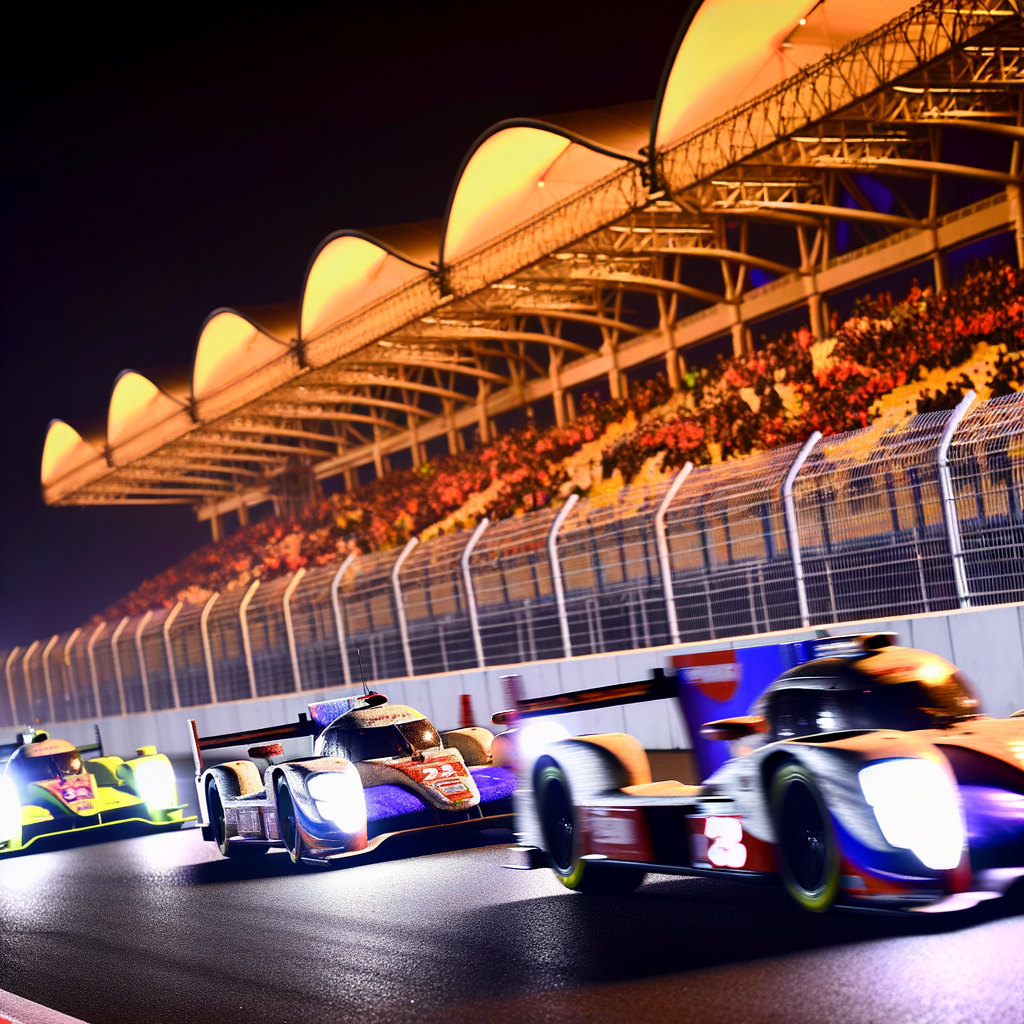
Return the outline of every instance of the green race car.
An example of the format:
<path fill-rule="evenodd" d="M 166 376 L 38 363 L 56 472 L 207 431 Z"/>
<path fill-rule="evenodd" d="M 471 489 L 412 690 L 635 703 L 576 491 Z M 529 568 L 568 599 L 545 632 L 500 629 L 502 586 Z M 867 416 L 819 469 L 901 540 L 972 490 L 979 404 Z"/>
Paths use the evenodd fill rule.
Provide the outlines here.
<path fill-rule="evenodd" d="M 178 803 L 176 781 L 170 761 L 152 746 L 139 747 L 135 759 L 104 756 L 98 733 L 96 745 L 79 748 L 64 740 L 50 738 L 44 731 L 19 734 L 17 743 L 0 746 L 0 856 L 52 845 L 62 845 L 92 838 L 119 838 L 159 831 L 172 831 L 195 819 L 183 817 L 184 806 Z M 98 755 L 87 759 L 89 752 Z"/>

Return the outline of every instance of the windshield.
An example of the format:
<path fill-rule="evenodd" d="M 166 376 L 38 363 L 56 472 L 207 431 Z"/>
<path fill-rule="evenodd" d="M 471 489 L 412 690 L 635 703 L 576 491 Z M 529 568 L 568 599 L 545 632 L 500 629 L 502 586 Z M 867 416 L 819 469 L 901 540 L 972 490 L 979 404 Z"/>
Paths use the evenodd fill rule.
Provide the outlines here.
<path fill-rule="evenodd" d="M 978 702 L 970 686 L 957 672 L 938 685 L 912 680 L 898 683 L 878 684 L 867 678 L 862 688 L 837 690 L 812 687 L 785 687 L 770 693 L 766 702 L 772 741 L 828 732 L 867 729 L 889 729 L 909 731 L 942 727 L 960 719 L 972 717 L 979 713 Z"/>
<path fill-rule="evenodd" d="M 79 776 L 85 771 L 81 756 L 76 750 L 38 757 L 19 757 L 8 762 L 5 773 L 14 776 L 16 781 L 22 784 Z"/>
<path fill-rule="evenodd" d="M 381 726 L 356 730 L 338 730 L 335 734 L 335 742 L 341 749 L 342 755 L 353 761 L 360 761 L 391 757 L 402 757 L 439 746 L 437 732 L 429 721 L 424 719 L 398 725 Z"/>

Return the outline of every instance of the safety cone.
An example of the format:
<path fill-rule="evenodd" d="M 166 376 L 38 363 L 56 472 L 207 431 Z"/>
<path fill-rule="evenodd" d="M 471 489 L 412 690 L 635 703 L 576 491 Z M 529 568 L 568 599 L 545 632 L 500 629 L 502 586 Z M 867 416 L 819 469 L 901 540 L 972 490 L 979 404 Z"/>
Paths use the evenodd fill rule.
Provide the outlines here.
<path fill-rule="evenodd" d="M 460 694 L 460 728 L 468 728 L 476 726 L 472 703 L 472 698 L 470 694 Z"/>

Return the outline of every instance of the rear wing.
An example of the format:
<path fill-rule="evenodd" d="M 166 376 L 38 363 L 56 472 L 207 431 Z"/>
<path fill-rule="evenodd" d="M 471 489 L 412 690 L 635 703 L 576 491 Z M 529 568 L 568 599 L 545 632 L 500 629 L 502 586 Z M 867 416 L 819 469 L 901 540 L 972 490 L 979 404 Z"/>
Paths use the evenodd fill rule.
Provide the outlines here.
<path fill-rule="evenodd" d="M 547 697 L 517 700 L 513 709 L 496 713 L 491 719 L 494 724 L 509 725 L 521 719 L 658 700 L 677 698 L 679 684 L 675 674 L 667 675 L 663 669 L 655 668 L 650 679 L 558 694 Z"/>
<path fill-rule="evenodd" d="M 261 745 L 280 740 L 316 736 L 340 716 L 361 707 L 374 707 L 386 703 L 387 697 L 379 692 L 351 697 L 319 702 L 308 705 L 308 712 L 300 713 L 296 722 L 281 725 L 203 737 L 199 736 L 196 719 L 188 720 L 190 742 L 197 778 L 204 771 L 202 751 L 221 748 Z"/>

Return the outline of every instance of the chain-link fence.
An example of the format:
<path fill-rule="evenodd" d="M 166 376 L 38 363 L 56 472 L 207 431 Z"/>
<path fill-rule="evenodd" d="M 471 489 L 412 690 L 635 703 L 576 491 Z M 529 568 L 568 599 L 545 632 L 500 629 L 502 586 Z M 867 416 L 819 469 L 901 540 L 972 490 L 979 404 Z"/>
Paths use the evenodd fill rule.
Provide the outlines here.
<path fill-rule="evenodd" d="M 863 619 L 1024 600 L 1024 393 L 832 437 L 677 474 L 667 482 L 628 488 L 448 535 L 225 591 L 204 602 L 98 623 L 1 653 L 7 691 L 0 696 L 0 725 L 69 720 L 206 704 L 370 681 L 637 648 Z"/>

